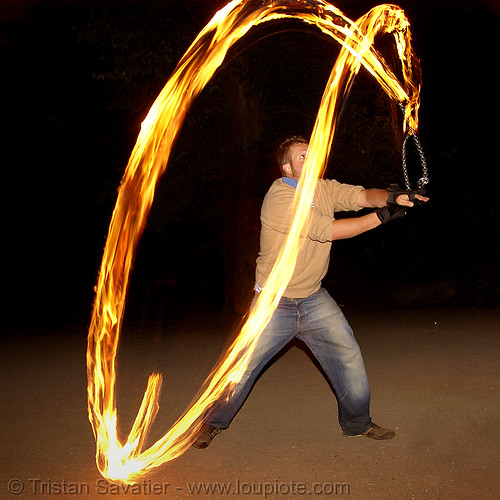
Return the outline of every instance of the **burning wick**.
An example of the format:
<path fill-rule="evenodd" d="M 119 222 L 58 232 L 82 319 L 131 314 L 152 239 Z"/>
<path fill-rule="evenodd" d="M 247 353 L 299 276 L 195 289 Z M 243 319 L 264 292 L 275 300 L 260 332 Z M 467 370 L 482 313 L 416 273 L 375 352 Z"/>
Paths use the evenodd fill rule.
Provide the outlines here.
<path fill-rule="evenodd" d="M 293 273 L 299 246 L 299 236 L 305 223 L 316 181 L 324 171 L 334 133 L 339 110 L 350 83 L 363 64 L 391 98 L 405 107 L 403 130 L 417 132 L 420 83 L 418 60 L 412 51 L 409 24 L 401 8 L 391 5 L 382 5 L 374 8 L 354 23 L 335 7 L 323 0 L 234 0 L 219 10 L 190 46 L 144 120 L 121 183 L 101 264 L 87 346 L 88 412 L 96 441 L 96 460 L 99 471 L 106 479 L 127 483 L 136 482 L 154 468 L 181 455 L 191 444 L 212 406 L 219 398 L 227 396 L 241 378 L 261 333 L 269 321 Z M 302 190 L 296 192 L 294 223 L 265 287 L 236 339 L 214 369 L 199 393 L 198 398 L 163 436 L 149 448 L 143 450 L 145 439 L 158 410 L 158 402 L 162 378 L 160 374 L 151 375 L 136 419 L 125 442 L 119 440 L 115 393 L 116 371 L 115 360 L 131 265 L 153 200 L 156 183 L 165 170 L 173 143 L 190 106 L 223 61 L 229 48 L 255 25 L 280 18 L 296 18 L 313 25 L 342 44 L 342 49 L 333 68 L 322 99 L 311 138 L 308 158 L 300 180 Z M 393 34 L 401 64 L 402 82 L 397 79 L 372 46 L 374 37 L 382 33 Z"/>

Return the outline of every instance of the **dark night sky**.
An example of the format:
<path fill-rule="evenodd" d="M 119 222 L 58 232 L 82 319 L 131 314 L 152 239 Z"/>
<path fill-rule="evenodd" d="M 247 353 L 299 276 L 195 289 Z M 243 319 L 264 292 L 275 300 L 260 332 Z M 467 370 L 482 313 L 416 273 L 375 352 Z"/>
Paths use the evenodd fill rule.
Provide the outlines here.
<path fill-rule="evenodd" d="M 21 328 L 60 322 L 84 323 L 89 319 L 92 295 L 116 192 L 140 124 L 140 120 L 179 59 L 175 50 L 169 52 L 172 61 L 152 76 L 149 94 L 120 89 L 124 96 L 102 94 L 91 73 L 99 66 L 98 53 L 80 45 L 68 27 L 78 25 L 99 0 L 69 0 L 60 4 L 43 0 L 3 0 L 0 6 L 0 48 L 3 66 L 0 96 L 4 215 L 4 317 L 7 328 Z M 410 1 L 399 2 L 412 22 L 415 44 L 422 62 L 423 82 L 420 135 L 430 163 L 432 204 L 423 211 L 420 222 L 413 218 L 412 248 L 404 251 L 407 261 L 398 253 L 385 253 L 413 272 L 405 277 L 412 283 L 453 287 L 452 302 L 459 305 L 500 306 L 500 269 L 498 240 L 499 216 L 496 200 L 499 181 L 496 139 L 490 125 L 495 122 L 497 82 L 495 72 L 499 8 L 495 1 Z M 175 49 L 191 41 L 223 1 L 185 0 L 182 9 L 166 8 L 165 26 L 185 25 L 186 42 L 176 42 Z M 139 254 L 135 272 L 146 276 L 140 286 L 169 277 L 170 246 L 165 234 L 151 229 L 147 257 Z M 197 241 L 187 243 L 197 249 L 183 265 L 194 268 L 186 279 L 195 280 L 215 262 L 223 268 L 223 248 L 202 231 L 211 224 L 200 218 L 194 225 L 206 245 Z M 365 256 L 382 249 L 369 239 L 361 242 L 362 249 L 347 245 L 340 247 L 340 256 L 365 254 L 360 270 L 377 261 L 377 270 L 367 274 L 372 281 L 399 269 L 392 261 L 385 269 L 379 254 L 371 259 Z M 379 3 L 366 0 L 335 3 L 352 19 Z M 282 131 L 275 123 L 260 140 L 263 158 Z M 122 103 L 137 97 L 144 95 L 133 111 Z M 384 238 L 385 245 L 399 245 L 396 236 Z M 202 289 L 213 278 L 208 274 L 198 282 Z M 203 125 L 194 121 L 185 138 Z M 109 110 L 109 103 L 120 100 L 122 108 Z M 134 76 L 129 85 L 146 86 Z M 161 219 L 163 213 L 158 209 L 152 224 Z M 190 208 L 179 209 L 189 221 Z M 124 10 L 130 2 L 118 0 Z M 342 284 L 342 272 L 333 281 Z M 160 49 L 170 50 L 166 39 Z M 202 96 L 209 104 L 212 94 Z M 148 267 L 146 261 L 157 262 Z M 175 18 L 182 11 L 183 19 Z M 260 184 L 256 196 L 261 196 Z"/>

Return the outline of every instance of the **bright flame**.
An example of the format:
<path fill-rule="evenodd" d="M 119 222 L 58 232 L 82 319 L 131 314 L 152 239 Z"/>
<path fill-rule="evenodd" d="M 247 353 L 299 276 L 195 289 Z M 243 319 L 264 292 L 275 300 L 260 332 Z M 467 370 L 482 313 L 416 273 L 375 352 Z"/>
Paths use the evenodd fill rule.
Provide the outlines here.
<path fill-rule="evenodd" d="M 144 122 L 121 183 L 101 265 L 87 347 L 88 411 L 97 444 L 96 461 L 101 474 L 110 480 L 132 483 L 152 469 L 179 456 L 189 447 L 214 403 L 221 397 L 228 397 L 243 374 L 261 333 L 269 321 L 293 273 L 297 255 L 301 230 L 307 222 L 310 204 L 317 180 L 324 171 L 334 133 L 340 105 L 347 92 L 350 83 L 362 65 L 375 77 L 389 97 L 405 106 L 403 130 L 417 131 L 420 86 L 418 62 L 412 51 L 409 24 L 402 10 L 392 5 L 378 6 L 354 23 L 336 8 L 323 0 L 234 0 L 220 10 L 200 33 L 179 63 L 174 73 L 154 103 Z M 190 106 L 223 61 L 229 48 L 255 25 L 280 18 L 297 18 L 314 25 L 341 44 L 342 50 L 335 64 L 323 96 L 311 139 L 307 163 L 300 181 L 302 189 L 296 191 L 296 206 L 294 222 L 274 268 L 238 336 L 213 371 L 195 401 L 164 436 L 148 449 L 143 450 L 144 441 L 157 412 L 161 378 L 159 374 L 151 375 L 135 422 L 125 444 L 118 439 L 115 393 L 116 372 L 115 360 L 131 264 L 153 200 L 156 183 L 166 168 L 172 145 Z M 373 47 L 374 36 L 381 33 L 391 33 L 394 37 L 402 67 L 403 82 L 399 82 Z"/>

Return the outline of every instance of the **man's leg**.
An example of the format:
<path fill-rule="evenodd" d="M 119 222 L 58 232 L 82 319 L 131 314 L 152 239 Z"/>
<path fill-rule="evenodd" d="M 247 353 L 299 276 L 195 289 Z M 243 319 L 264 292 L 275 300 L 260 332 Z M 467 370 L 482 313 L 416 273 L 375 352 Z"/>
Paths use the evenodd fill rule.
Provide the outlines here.
<path fill-rule="evenodd" d="M 222 400 L 214 408 L 206 419 L 202 439 L 195 442 L 194 447 L 206 447 L 210 441 L 220 429 L 226 429 L 229 425 L 243 404 L 259 374 L 271 359 L 277 353 L 297 334 L 297 318 L 295 304 L 288 299 L 282 298 L 279 305 L 269 323 L 263 331 L 244 375 L 235 387 L 232 395 L 228 401 Z"/>
<path fill-rule="evenodd" d="M 339 422 L 345 434 L 352 435 L 358 435 L 369 431 L 372 426 L 369 410 L 370 404 L 370 392 L 365 367 L 359 346 L 349 325 L 344 315 L 336 303 L 324 288 L 301 302 L 299 310 L 301 318 L 298 337 L 306 343 L 323 368 L 335 392 L 337 398 L 339 410 Z"/>

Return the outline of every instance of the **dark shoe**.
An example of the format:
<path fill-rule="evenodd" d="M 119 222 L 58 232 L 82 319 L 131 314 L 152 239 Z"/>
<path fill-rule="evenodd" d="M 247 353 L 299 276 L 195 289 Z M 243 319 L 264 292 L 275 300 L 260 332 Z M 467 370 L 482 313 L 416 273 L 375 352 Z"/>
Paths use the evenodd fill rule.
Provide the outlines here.
<path fill-rule="evenodd" d="M 366 431 L 361 434 L 351 435 L 356 437 L 360 436 L 364 436 L 372 439 L 379 440 L 387 440 L 395 438 L 395 432 L 389 429 L 381 427 L 374 423 L 372 423 L 371 427 Z"/>
<path fill-rule="evenodd" d="M 192 446 L 199 449 L 203 449 L 209 446 L 209 445 L 215 436 L 222 431 L 222 429 L 213 427 L 207 424 L 203 424 L 202 428 L 200 432 L 195 440 L 192 444 Z"/>
<path fill-rule="evenodd" d="M 377 440 L 387 440 L 395 438 L 395 431 L 381 427 L 374 423 L 372 425 L 368 431 L 364 432 L 362 435 L 369 438 Z"/>

